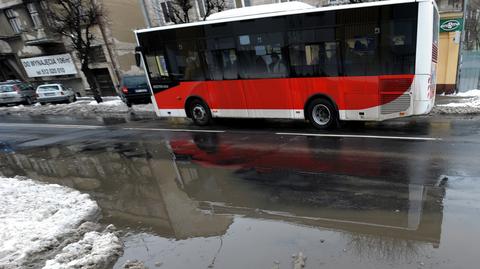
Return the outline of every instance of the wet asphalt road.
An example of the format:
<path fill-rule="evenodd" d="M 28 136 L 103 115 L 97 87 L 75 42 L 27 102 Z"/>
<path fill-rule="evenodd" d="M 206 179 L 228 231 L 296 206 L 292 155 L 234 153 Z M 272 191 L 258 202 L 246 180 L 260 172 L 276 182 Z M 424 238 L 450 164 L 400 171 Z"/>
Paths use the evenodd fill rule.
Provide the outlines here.
<path fill-rule="evenodd" d="M 79 119 L 64 117 L 22 118 L 0 118 L 0 176 L 22 175 L 35 179 L 69 186 L 90 194 L 99 204 L 103 212 L 102 222 L 115 224 L 122 232 L 126 251 L 113 268 L 121 268 L 126 260 L 140 259 L 150 268 L 293 268 L 293 254 L 303 253 L 306 257 L 306 268 L 478 268 L 480 233 L 480 117 L 448 117 L 436 116 L 396 120 L 378 124 L 350 124 L 337 131 L 317 132 L 301 122 L 261 120 L 257 121 L 223 120 L 208 128 L 197 128 L 188 123 L 158 120 L 142 121 L 103 118 Z"/>

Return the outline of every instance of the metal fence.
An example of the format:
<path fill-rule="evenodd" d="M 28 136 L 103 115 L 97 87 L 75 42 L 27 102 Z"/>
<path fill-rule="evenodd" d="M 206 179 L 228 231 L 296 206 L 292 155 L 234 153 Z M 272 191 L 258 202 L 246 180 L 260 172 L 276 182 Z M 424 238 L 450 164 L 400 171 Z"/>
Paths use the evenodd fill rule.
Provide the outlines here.
<path fill-rule="evenodd" d="M 458 92 L 464 92 L 473 89 L 479 89 L 480 71 L 480 51 L 463 51 L 461 55 L 462 59 L 461 60 L 461 65 L 459 71 Z"/>

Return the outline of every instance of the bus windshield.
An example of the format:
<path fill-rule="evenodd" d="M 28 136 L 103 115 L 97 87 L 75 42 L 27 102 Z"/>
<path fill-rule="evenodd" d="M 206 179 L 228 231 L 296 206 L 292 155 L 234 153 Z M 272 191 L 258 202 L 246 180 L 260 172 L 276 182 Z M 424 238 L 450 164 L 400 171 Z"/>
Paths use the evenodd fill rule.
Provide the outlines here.
<path fill-rule="evenodd" d="M 158 53 L 154 52 L 155 53 L 150 53 L 146 54 L 145 59 L 146 65 L 150 79 L 153 81 L 159 81 L 164 80 L 169 78 L 169 74 L 166 63 L 165 57 L 163 53 L 159 52 Z"/>

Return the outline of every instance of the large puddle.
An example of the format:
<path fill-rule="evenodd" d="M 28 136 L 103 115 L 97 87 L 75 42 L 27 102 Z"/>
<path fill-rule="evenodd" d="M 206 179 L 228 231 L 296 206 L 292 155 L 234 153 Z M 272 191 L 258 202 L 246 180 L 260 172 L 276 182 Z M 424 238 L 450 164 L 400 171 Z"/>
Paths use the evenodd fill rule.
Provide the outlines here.
<path fill-rule="evenodd" d="M 461 171 L 479 160 L 470 160 L 465 166 L 449 163 L 445 148 L 428 142 L 416 142 L 295 137 L 271 137 L 264 135 L 199 133 L 143 134 L 132 139 L 131 134 L 114 135 L 108 141 L 83 138 L 43 147 L 25 147 L 0 144 L 0 172 L 5 176 L 21 175 L 69 186 L 90 194 L 103 209 L 103 222 L 115 224 L 123 233 L 125 252 L 114 267 L 119 269 L 128 260 L 140 260 L 149 268 L 292 268 L 300 253 L 306 257 L 306 268 L 477 268 L 479 259 L 478 254 L 480 234 L 477 224 L 480 219 L 480 195 L 478 178 Z M 441 180 L 447 174 L 448 180 Z"/>

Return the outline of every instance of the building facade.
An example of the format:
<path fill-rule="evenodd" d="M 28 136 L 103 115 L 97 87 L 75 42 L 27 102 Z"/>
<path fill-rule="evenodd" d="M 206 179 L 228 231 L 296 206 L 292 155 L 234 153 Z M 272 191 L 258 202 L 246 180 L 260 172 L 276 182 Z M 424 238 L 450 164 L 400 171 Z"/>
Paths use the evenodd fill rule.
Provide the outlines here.
<path fill-rule="evenodd" d="M 439 54 L 437 69 L 437 93 L 445 93 L 449 94 L 457 91 L 457 84 L 459 60 L 460 45 L 462 37 L 463 25 L 463 0 L 437 0 L 440 16 Z"/>
<path fill-rule="evenodd" d="M 71 47 L 68 40 L 48 29 L 51 22 L 45 14 L 49 7 L 49 0 L 0 0 L 0 81 L 12 79 L 19 79 L 37 84 L 59 82 L 74 89 L 79 96 L 89 95 L 88 84 L 80 68 L 80 63 L 75 52 Z M 143 73 L 135 64 L 134 50 L 136 42 L 133 30 L 145 27 L 145 21 L 138 1 L 124 0 L 97 0 L 102 3 L 106 13 L 93 30 L 95 37 L 90 67 L 95 75 L 97 84 L 103 96 L 116 95 L 117 86 L 123 75 Z"/>

